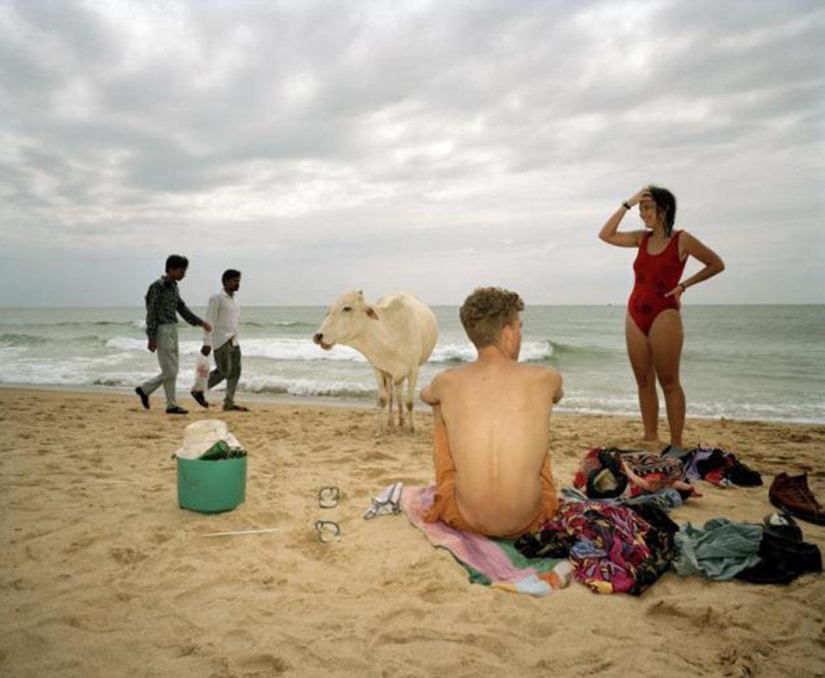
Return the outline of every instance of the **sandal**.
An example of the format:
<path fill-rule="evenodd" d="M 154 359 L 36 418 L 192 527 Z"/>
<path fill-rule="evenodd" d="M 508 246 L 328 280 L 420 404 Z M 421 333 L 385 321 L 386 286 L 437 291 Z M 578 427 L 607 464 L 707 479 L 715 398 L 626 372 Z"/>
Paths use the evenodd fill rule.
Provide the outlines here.
<path fill-rule="evenodd" d="M 340 489 L 336 486 L 327 486 L 320 489 L 318 493 L 318 500 L 320 508 L 325 509 L 330 509 L 336 507 L 340 498 Z"/>
<path fill-rule="evenodd" d="M 328 543 L 339 539 L 341 532 L 341 528 L 336 522 L 329 520 L 316 520 L 314 525 L 318 538 L 321 543 Z"/>
<path fill-rule="evenodd" d="M 400 502 L 403 491 L 403 483 L 399 481 L 390 485 L 380 494 L 372 500 L 372 504 L 363 515 L 364 520 L 372 519 L 380 515 L 397 514 L 401 512 Z"/>

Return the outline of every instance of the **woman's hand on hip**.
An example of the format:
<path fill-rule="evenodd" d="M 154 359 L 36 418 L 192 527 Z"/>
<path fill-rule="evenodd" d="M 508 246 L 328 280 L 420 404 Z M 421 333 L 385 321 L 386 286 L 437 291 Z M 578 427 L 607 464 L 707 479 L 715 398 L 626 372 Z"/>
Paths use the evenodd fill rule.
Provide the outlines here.
<path fill-rule="evenodd" d="M 680 283 L 664 295 L 665 298 L 669 297 L 673 297 L 675 300 L 679 309 L 681 308 L 681 297 L 685 290 L 684 284 Z"/>

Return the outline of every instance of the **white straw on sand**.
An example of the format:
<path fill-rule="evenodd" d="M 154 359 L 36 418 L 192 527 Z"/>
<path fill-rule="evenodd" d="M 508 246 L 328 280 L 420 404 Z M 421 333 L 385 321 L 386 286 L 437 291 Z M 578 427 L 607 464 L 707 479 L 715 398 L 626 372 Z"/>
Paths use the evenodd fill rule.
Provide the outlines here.
<path fill-rule="evenodd" d="M 267 533 L 278 532 L 280 528 L 267 528 L 263 529 L 235 531 L 212 533 L 202 535 L 200 536 L 207 537 L 232 536 L 239 535 L 243 535 Z"/>

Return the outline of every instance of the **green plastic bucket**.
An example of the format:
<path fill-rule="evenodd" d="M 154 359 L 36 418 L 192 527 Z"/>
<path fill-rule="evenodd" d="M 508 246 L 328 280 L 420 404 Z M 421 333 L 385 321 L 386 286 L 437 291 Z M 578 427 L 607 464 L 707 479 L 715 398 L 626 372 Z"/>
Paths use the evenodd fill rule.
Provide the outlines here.
<path fill-rule="evenodd" d="M 210 460 L 177 458 L 177 486 L 179 507 L 204 513 L 214 513 L 232 510 L 245 500 L 247 456 L 237 458 Z"/>

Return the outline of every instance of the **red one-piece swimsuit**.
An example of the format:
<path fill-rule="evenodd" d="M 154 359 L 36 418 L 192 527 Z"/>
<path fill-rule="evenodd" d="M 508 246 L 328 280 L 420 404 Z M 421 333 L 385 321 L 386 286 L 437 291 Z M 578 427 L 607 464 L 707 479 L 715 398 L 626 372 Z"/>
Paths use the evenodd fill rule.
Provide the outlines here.
<path fill-rule="evenodd" d="M 679 259 L 679 239 L 682 231 L 675 231 L 662 253 L 653 255 L 648 252 L 648 243 L 651 232 L 645 233 L 639 246 L 637 256 L 634 263 L 635 284 L 628 303 L 628 311 L 636 326 L 647 336 L 653 323 L 660 313 L 667 309 L 679 309 L 677 302 L 673 296 L 663 296 L 679 284 L 686 262 Z"/>

